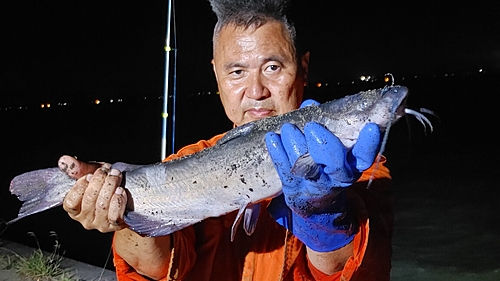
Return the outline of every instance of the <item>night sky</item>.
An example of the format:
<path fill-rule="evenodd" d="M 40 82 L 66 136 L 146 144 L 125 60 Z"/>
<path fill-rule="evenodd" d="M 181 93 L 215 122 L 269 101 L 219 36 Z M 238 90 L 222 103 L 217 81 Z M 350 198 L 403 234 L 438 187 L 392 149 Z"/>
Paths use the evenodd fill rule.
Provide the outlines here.
<path fill-rule="evenodd" d="M 0 3 L 0 32 L 1 36 L 0 75 L 1 103 L 16 103 L 30 99 L 42 100 L 46 97 L 89 97 L 127 95 L 161 95 L 163 90 L 165 25 L 167 1 L 119 1 L 15 0 Z M 498 10 L 492 1 L 302 1 L 295 3 L 295 11 L 301 14 L 295 20 L 308 31 L 306 35 L 311 53 L 311 82 L 354 79 L 360 75 L 382 75 L 387 72 L 397 75 L 419 75 L 425 73 L 459 72 L 474 69 L 500 68 L 500 44 Z M 178 54 L 177 86 L 179 95 L 217 90 L 210 62 L 212 55 L 211 37 L 215 19 L 207 0 L 193 1 L 175 1 L 175 31 Z"/>

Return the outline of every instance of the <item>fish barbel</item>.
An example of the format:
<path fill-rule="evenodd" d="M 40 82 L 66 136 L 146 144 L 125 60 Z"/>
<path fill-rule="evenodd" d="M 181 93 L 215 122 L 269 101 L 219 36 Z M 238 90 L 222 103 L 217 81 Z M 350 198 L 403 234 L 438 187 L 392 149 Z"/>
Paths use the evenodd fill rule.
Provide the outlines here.
<path fill-rule="evenodd" d="M 356 142 L 360 130 L 368 123 L 376 123 L 382 131 L 386 131 L 392 124 L 405 114 L 405 101 L 409 90 L 402 86 L 387 86 L 380 89 L 365 91 L 316 106 L 311 106 L 295 110 L 284 114 L 261 119 L 230 130 L 214 146 L 188 156 L 171 161 L 141 166 L 117 163 L 112 166 L 124 172 L 124 187 L 129 193 L 128 200 L 132 202 L 123 219 L 132 230 L 147 236 L 159 236 L 166 235 L 201 221 L 209 217 L 215 217 L 239 210 L 233 229 L 246 210 L 265 199 L 276 197 L 281 194 L 281 182 L 267 151 L 264 139 L 266 133 L 272 131 L 279 133 L 283 123 L 293 123 L 302 130 L 306 123 L 313 121 L 320 123 L 337 136 L 348 150 Z M 22 218 L 62 204 L 64 197 L 75 182 L 58 168 L 50 168 L 25 173 L 15 177 L 11 182 L 10 191 L 18 196 L 19 200 L 24 201 L 17 218 L 9 222 L 9 224 Z"/>

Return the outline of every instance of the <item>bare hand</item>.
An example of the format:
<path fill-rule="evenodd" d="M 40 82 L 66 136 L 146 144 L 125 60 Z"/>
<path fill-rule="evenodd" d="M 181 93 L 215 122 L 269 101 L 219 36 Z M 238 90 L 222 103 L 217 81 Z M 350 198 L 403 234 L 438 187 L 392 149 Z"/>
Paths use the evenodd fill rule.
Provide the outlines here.
<path fill-rule="evenodd" d="M 120 171 L 116 169 L 111 169 L 111 164 L 107 163 L 88 163 L 81 161 L 69 156 L 62 156 L 58 162 L 60 169 L 71 177 L 77 179 L 77 183 L 73 186 L 65 197 L 63 204 L 64 210 L 68 212 L 69 216 L 73 219 L 80 222 L 85 229 L 96 229 L 102 232 L 108 232 L 120 230 L 126 227 L 123 218 L 127 201 L 127 196 L 125 190 L 120 186 L 122 178 Z"/>

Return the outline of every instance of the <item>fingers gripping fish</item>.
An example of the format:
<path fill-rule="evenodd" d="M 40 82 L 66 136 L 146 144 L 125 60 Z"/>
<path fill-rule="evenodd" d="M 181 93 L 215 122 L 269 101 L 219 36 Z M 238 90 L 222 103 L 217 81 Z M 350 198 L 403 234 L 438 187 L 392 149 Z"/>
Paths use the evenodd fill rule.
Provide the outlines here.
<path fill-rule="evenodd" d="M 124 219 L 129 228 L 141 234 L 149 236 L 164 236 L 210 217 L 217 217 L 238 210 L 238 214 L 233 226 L 233 237 L 239 221 L 244 218 L 244 229 L 250 235 L 256 224 L 259 202 L 278 196 L 281 192 L 281 182 L 266 149 L 264 139 L 266 132 L 273 131 L 278 133 L 283 123 L 292 123 L 302 129 L 305 124 L 312 121 L 322 124 L 337 136 L 347 148 L 351 148 L 356 141 L 360 130 L 368 123 L 376 123 L 382 131 L 387 131 L 405 112 L 405 102 L 409 90 L 402 86 L 392 86 L 366 91 L 316 106 L 311 106 L 289 112 L 285 114 L 258 120 L 230 130 L 216 145 L 191 155 L 167 162 L 141 166 L 115 162 L 112 167 L 124 172 L 125 188 L 130 195 L 127 209 Z M 9 222 L 9 224 L 27 216 L 61 205 L 66 194 L 76 182 L 57 168 L 51 168 L 26 173 L 16 177 L 11 181 L 10 191 L 18 196 L 19 200 L 24 201 L 17 218 Z M 415 115 L 421 120 L 431 124 L 422 114 L 414 114 L 414 110 L 405 113 Z M 300 163 L 296 163 L 295 169 L 303 171 Z M 311 157 L 306 155 L 300 159 L 305 162 L 303 158 Z"/>

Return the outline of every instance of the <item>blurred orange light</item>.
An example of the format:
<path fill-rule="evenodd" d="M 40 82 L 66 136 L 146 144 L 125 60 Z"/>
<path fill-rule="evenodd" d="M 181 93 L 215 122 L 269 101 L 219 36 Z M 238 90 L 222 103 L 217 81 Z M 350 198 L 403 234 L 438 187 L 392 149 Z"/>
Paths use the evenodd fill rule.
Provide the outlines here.
<path fill-rule="evenodd" d="M 322 83 L 318 82 L 316 85 L 318 88 L 322 86 Z"/>
<path fill-rule="evenodd" d="M 100 104 L 100 100 L 97 99 L 93 102 L 97 105 Z"/>

